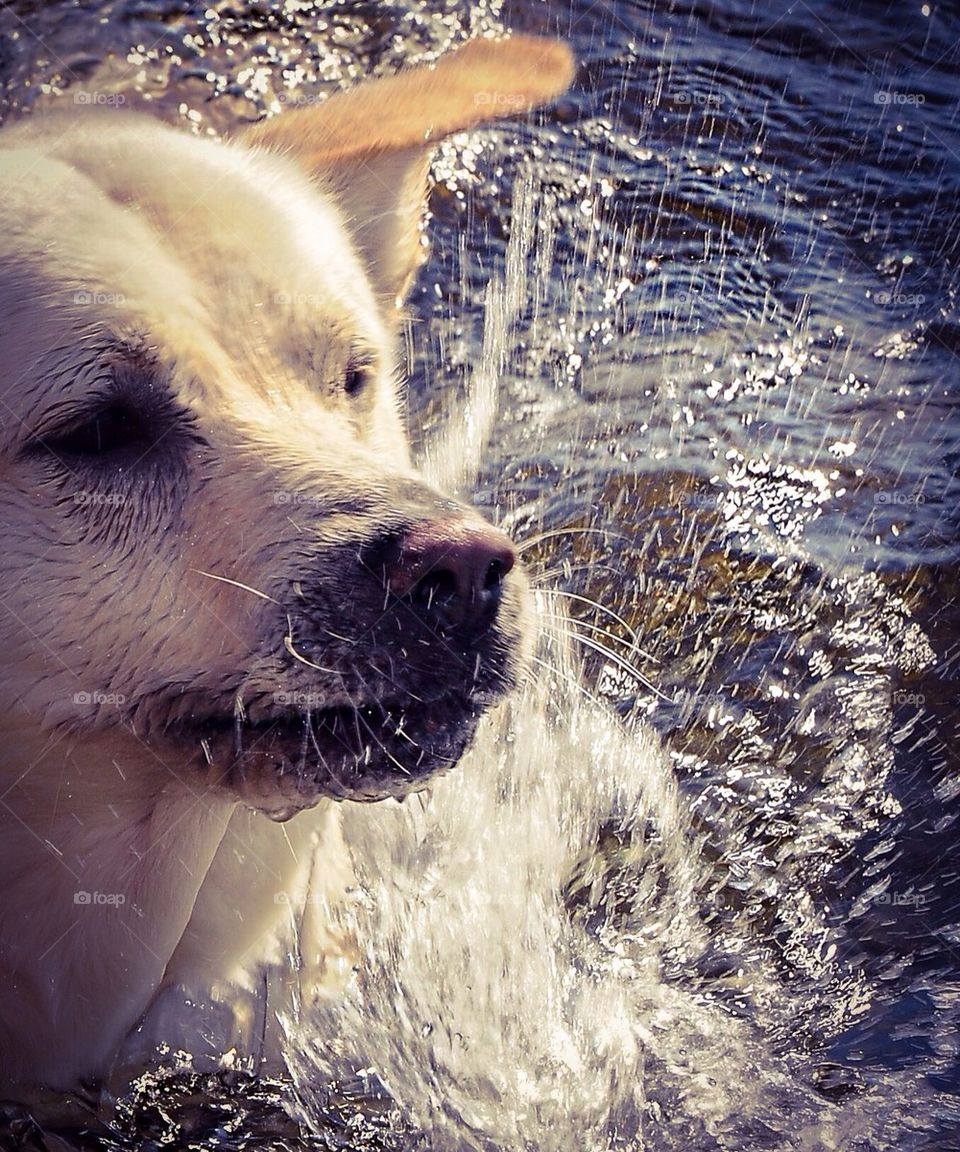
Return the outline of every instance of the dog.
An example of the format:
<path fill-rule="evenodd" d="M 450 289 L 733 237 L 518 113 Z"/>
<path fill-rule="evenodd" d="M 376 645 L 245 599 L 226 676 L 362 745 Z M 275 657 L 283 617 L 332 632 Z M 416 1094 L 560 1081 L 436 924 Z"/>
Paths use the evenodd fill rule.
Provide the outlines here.
<path fill-rule="evenodd" d="M 515 115 L 555 98 L 571 82 L 572 58 L 563 43 L 520 35 L 473 41 L 439 59 L 264 121 L 228 143 L 189 136 L 139 114 L 99 108 L 33 117 L 0 132 L 0 428 L 3 468 L 0 640 L 3 745 L 0 814 L 0 1097 L 19 1099 L 130 1074 L 161 1051 L 234 1052 L 260 1069 L 274 1012 L 263 973 L 291 967 L 322 982 L 338 943 L 325 935 L 323 910 L 351 881 L 336 802 L 403 797 L 457 763 L 480 717 L 519 681 L 530 642 L 529 592 L 509 538 L 470 509 L 429 486 L 413 468 L 398 405 L 395 343 L 402 301 L 418 265 L 428 160 L 439 140 L 492 118 Z"/>

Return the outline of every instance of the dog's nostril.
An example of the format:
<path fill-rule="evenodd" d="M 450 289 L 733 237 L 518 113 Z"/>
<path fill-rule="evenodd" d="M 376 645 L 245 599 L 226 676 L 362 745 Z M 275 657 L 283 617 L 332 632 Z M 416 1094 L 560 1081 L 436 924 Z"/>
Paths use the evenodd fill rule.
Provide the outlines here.
<path fill-rule="evenodd" d="M 391 592 L 412 602 L 440 623 L 477 624 L 487 620 L 498 603 L 504 579 L 516 561 L 512 542 L 503 533 L 489 525 L 465 520 L 425 521 L 408 530 L 395 545 L 385 569 L 386 582 Z"/>
<path fill-rule="evenodd" d="M 483 589 L 487 591 L 493 591 L 499 589 L 509 569 L 513 564 L 512 556 L 509 565 L 502 560 L 498 559 L 491 560 L 486 572 L 483 583 Z"/>

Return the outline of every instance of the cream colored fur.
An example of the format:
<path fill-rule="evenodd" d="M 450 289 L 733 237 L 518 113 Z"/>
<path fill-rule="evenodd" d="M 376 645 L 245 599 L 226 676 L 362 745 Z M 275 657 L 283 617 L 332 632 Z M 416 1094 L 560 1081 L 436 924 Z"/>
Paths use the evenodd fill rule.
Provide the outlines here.
<path fill-rule="evenodd" d="M 395 304 L 413 272 L 422 183 L 430 147 L 443 135 L 496 115 L 514 114 L 554 96 L 570 81 L 570 57 L 561 45 L 519 37 L 470 45 L 430 69 L 418 69 L 272 121 L 230 145 L 186 136 L 155 122 L 113 110 L 25 121 L 0 133 L 0 444 L 3 538 L 0 566 L 0 758 L 0 1097 L 136 1072 L 162 1042 L 215 1060 L 230 1047 L 256 1068 L 276 1009 L 262 995 L 267 970 L 297 969 L 302 982 L 320 981 L 340 945 L 323 934 L 323 908 L 350 881 L 334 803 L 274 795 L 273 762 L 227 776 L 217 746 L 184 738 L 205 700 L 255 711 L 279 684 L 305 694 L 318 674 L 302 656 L 304 625 L 284 620 L 283 596 L 325 557 L 351 556 L 343 542 L 394 523 L 401 500 L 443 508 L 412 469 L 396 397 Z M 72 455 L 62 468 L 40 442 L 99 391 L 134 387 L 147 423 L 161 421 L 141 460 L 121 453 L 106 486 Z M 512 575 L 506 585 L 502 648 L 522 642 L 523 579 Z M 357 402 L 337 388 L 359 346 L 370 378 Z M 168 393 L 202 438 L 166 429 Z"/>

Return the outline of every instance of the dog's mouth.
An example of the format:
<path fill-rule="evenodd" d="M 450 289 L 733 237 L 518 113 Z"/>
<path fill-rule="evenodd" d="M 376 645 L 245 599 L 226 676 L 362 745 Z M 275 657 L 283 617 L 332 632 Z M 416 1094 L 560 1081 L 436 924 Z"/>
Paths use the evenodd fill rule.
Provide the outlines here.
<path fill-rule="evenodd" d="M 454 766 L 468 745 L 485 705 L 459 695 L 451 695 L 426 703 L 409 700 L 401 704 L 376 702 L 321 708 L 285 708 L 252 721 L 240 716 L 209 720 L 199 725 L 201 754 L 219 782 L 250 806 L 282 821 L 326 796 L 339 800 L 374 801 L 390 797 L 399 798 L 424 787 L 432 777 Z"/>

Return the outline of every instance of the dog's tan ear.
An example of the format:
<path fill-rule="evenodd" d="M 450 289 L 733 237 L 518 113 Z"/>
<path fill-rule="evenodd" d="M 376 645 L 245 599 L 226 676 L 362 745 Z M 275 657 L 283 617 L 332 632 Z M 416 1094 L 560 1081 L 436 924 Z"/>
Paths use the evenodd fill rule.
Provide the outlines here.
<path fill-rule="evenodd" d="M 430 155 L 434 147 L 446 136 L 492 119 L 517 115 L 555 98 L 569 86 L 575 66 L 570 49 L 560 41 L 518 35 L 502 40 L 477 39 L 442 57 L 434 67 L 420 66 L 336 94 L 319 106 L 294 110 L 257 125 L 245 134 L 245 141 L 292 154 L 337 196 L 382 302 L 391 306 L 407 287 L 418 262 L 418 235 Z"/>

